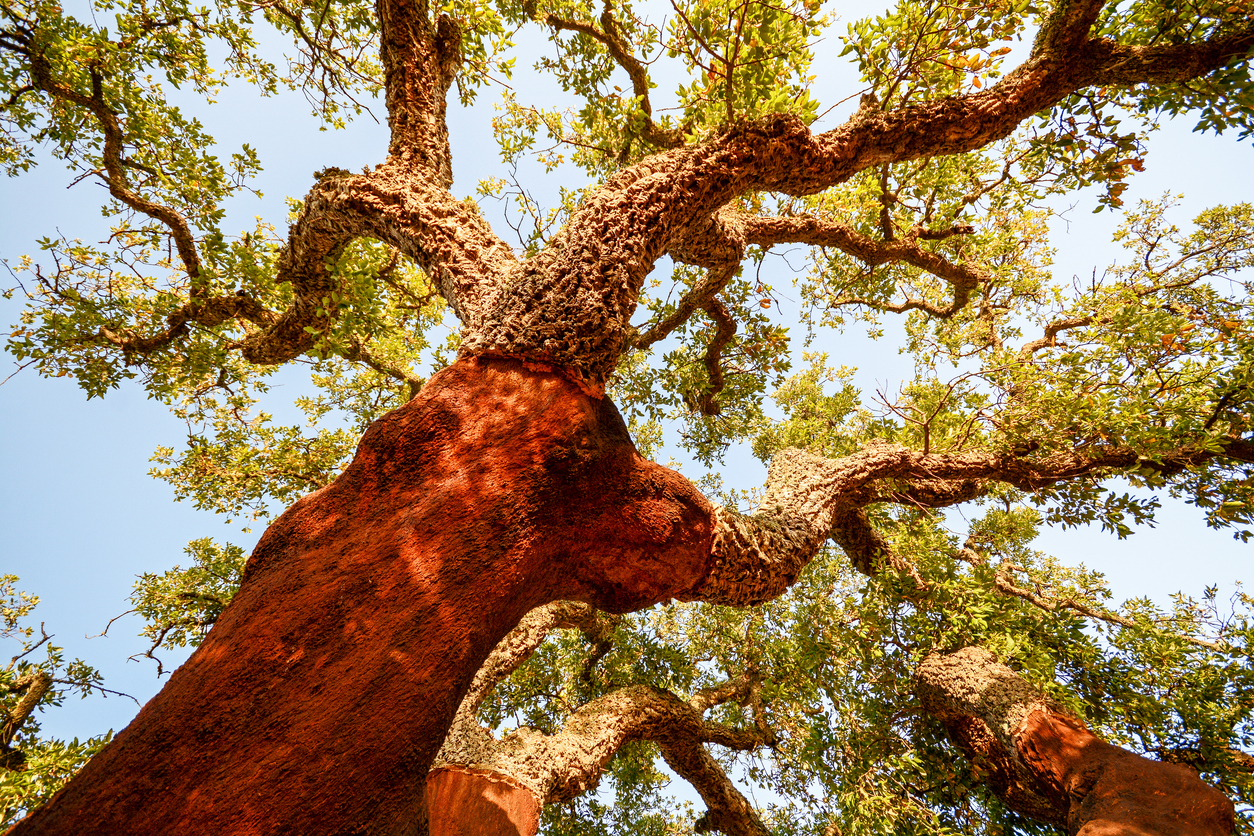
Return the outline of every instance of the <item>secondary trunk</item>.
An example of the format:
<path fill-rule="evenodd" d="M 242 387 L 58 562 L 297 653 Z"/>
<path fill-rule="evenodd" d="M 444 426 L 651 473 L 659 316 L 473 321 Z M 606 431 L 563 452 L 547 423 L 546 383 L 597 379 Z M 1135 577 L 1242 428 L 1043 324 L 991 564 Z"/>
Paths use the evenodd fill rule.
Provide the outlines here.
<path fill-rule="evenodd" d="M 1228 836 L 1234 829 L 1234 806 L 1223 794 L 1200 780 L 1196 772 L 1184 766 L 1150 760 L 1099 739 L 1079 720 L 1060 711 L 986 649 L 972 646 L 946 656 L 934 655 L 923 660 L 916 673 L 916 690 L 925 710 L 944 722 L 950 737 L 986 772 L 989 785 L 1009 807 L 1027 816 L 1065 828 L 1072 836 Z"/>
<path fill-rule="evenodd" d="M 371 426 L 352 463 L 332 485 L 300 500 L 269 527 L 250 559 L 241 589 L 205 641 L 131 724 L 54 798 L 11 831 L 15 834 L 392 834 L 417 832 L 426 816 L 423 789 L 428 769 L 472 677 L 497 642 L 533 607 L 560 598 L 585 601 L 610 612 L 636 609 L 693 588 L 709 571 L 712 509 L 686 479 L 639 456 L 615 407 L 550 366 L 505 359 L 462 360 L 433 377 L 417 398 Z"/>

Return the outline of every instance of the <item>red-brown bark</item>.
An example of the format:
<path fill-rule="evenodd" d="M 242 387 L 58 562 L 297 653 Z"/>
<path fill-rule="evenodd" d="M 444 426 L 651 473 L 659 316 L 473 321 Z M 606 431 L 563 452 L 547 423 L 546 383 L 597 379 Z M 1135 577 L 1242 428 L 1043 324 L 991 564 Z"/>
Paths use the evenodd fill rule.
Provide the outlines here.
<path fill-rule="evenodd" d="M 1234 806 L 1222 793 L 1201 781 L 1194 770 L 1181 765 L 1151 760 L 1098 739 L 1081 722 L 1050 710 L 1030 713 L 1018 738 L 1018 754 L 1025 766 L 1067 807 L 1067 830 L 1080 836 L 1226 836 L 1234 831 Z"/>
<path fill-rule="evenodd" d="M 530 791 L 509 781 L 503 776 L 490 772 L 447 767 L 434 769 L 427 778 L 427 794 L 429 809 L 429 836 L 536 836 L 541 806 Z"/>
<path fill-rule="evenodd" d="M 946 656 L 933 656 L 923 661 L 916 675 L 916 687 L 925 710 L 943 721 L 950 737 L 985 771 L 988 785 L 1009 807 L 1029 817 L 1064 827 L 1071 836 L 1230 836 L 1235 826 L 1233 802 L 1201 780 L 1195 771 L 1182 765 L 1151 760 L 1101 740 L 1077 719 L 1056 709 L 985 649 L 971 647 Z"/>
<path fill-rule="evenodd" d="M 556 598 L 583 600 L 609 612 L 637 609 L 694 587 L 709 568 L 712 508 L 687 480 L 638 456 L 614 405 L 549 367 L 504 359 L 462 361 L 434 376 L 419 397 L 372 425 L 347 470 L 333 484 L 299 501 L 270 527 L 252 555 L 240 591 L 199 649 L 127 728 L 53 800 L 15 828 L 13 834 L 284 834 L 411 833 L 426 814 L 421 786 L 463 695 L 492 647 L 533 607 Z"/>

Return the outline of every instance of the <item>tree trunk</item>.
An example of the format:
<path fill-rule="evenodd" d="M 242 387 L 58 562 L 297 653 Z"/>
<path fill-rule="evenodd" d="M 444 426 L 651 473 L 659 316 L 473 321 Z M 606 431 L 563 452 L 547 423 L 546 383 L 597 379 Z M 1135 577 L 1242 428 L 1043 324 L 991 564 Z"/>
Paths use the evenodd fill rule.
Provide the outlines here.
<path fill-rule="evenodd" d="M 686 479 L 639 456 L 614 405 L 545 364 L 482 358 L 461 361 L 431 378 L 419 397 L 375 423 L 364 436 L 352 463 L 333 484 L 297 502 L 266 531 L 250 559 L 240 591 L 200 647 L 126 729 L 50 802 L 14 828 L 12 834 L 394 834 L 418 832 L 426 815 L 422 784 L 459 703 L 485 657 L 529 609 L 558 598 L 581 600 L 613 613 L 636 609 L 692 589 L 706 576 L 711 558 L 712 508 Z"/>
<path fill-rule="evenodd" d="M 536 836 L 542 806 L 531 791 L 510 781 L 498 773 L 453 767 L 436 768 L 428 775 L 426 783 L 429 806 L 429 836 Z"/>
<path fill-rule="evenodd" d="M 933 655 L 924 660 L 916 673 L 916 690 L 926 711 L 944 722 L 950 737 L 988 773 L 988 784 L 1009 807 L 1027 816 L 1065 828 L 1073 836 L 1228 836 L 1235 828 L 1233 804 L 1222 793 L 1201 781 L 1196 772 L 1186 766 L 1150 760 L 1097 738 L 1079 720 L 1060 711 L 987 650 L 973 646 L 945 656 Z"/>

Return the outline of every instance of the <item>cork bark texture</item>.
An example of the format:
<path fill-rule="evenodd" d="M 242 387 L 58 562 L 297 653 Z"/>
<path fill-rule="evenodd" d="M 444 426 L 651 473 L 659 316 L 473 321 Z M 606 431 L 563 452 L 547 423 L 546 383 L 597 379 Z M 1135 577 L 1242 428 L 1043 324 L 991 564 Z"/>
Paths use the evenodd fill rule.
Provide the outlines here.
<path fill-rule="evenodd" d="M 1034 459 L 987 451 L 934 455 L 879 444 L 837 461 L 785 450 L 772 463 L 763 507 L 751 516 L 713 507 L 683 477 L 640 458 L 616 409 L 601 396 L 606 379 L 641 335 L 631 326 L 644 280 L 665 254 L 711 269 L 710 299 L 690 300 L 688 312 L 711 307 L 751 241 L 785 244 L 815 230 L 756 227 L 732 208 L 754 193 L 814 194 L 877 165 L 975 150 L 1008 135 L 1027 119 L 1088 86 L 1180 83 L 1224 66 L 1254 46 L 1254 24 L 1242 23 L 1205 42 L 1133 47 L 1090 35 L 1102 0 L 1061 2 L 1024 62 L 986 89 L 884 111 L 865 107 L 834 130 L 816 134 L 794 115 L 734 120 L 695 141 L 668 135 L 661 150 L 593 187 L 562 230 L 532 257 L 519 258 L 470 204 L 452 197 L 446 98 L 460 62 L 461 32 L 424 0 L 378 0 L 376 6 L 390 138 L 387 159 L 366 174 L 327 169 L 318 175 L 278 262 L 274 281 L 294 291 L 289 310 L 268 310 L 253 298 L 192 296 L 156 334 L 99 332 L 84 339 L 134 359 L 175 346 L 191 327 L 237 320 L 248 336 L 230 348 L 258 365 L 284 362 L 311 350 L 338 314 L 322 301 L 336 289 L 333 261 L 356 238 L 381 240 L 422 267 L 462 323 L 461 355 L 409 403 L 370 427 L 351 466 L 331 485 L 297 502 L 265 533 L 249 564 L 242 589 L 201 647 L 126 729 L 48 804 L 14 833 L 407 833 L 426 811 L 421 787 L 480 663 L 529 609 L 564 598 L 620 613 L 672 597 L 749 606 L 782 593 L 830 535 L 863 570 L 873 570 L 886 547 L 858 509 L 893 496 L 935 506 L 973 495 L 981 480 L 996 479 L 1027 490 L 1137 462 L 1132 451 L 1103 447 Z M 1142 769 L 1049 713 L 980 699 L 952 715 L 979 719 L 1016 770 L 1082 762 Z M 100 123 L 109 192 L 129 208 L 167 226 L 188 277 L 199 276 L 199 259 L 186 219 L 127 190 L 120 122 L 105 102 L 60 87 L 36 56 L 28 69 L 32 88 Z M 1100 822 L 1125 799 L 1113 768 L 1066 767 L 1063 778 L 1068 798 L 1104 799 L 1091 815 L 1067 810 L 1068 821 Z M 704 762 L 686 737 L 668 756 L 698 774 Z M 610 743 L 577 744 L 570 758 L 601 763 Z M 546 778 L 537 794 L 575 792 L 570 782 Z M 597 739 L 608 715 L 587 715 L 587 740 Z M 1205 804 L 1179 821 L 1208 822 Z"/>
<path fill-rule="evenodd" d="M 709 808 L 701 820 L 726 834 L 763 836 L 767 832 L 756 812 L 705 748 L 707 741 L 738 749 L 751 749 L 768 742 L 761 729 L 732 729 L 704 721 L 704 712 L 729 700 L 749 701 L 760 680 L 747 675 L 701 691 L 686 700 L 659 688 L 643 685 L 625 686 L 577 708 L 557 733 L 547 735 L 526 726 L 499 738 L 479 724 L 475 712 L 493 687 L 524 663 L 551 630 L 560 627 L 578 628 L 595 641 L 613 628 L 613 620 L 583 604 L 561 600 L 533 610 L 494 649 L 477 674 L 436 757 L 430 781 L 494 781 L 526 793 L 540 810 L 546 804 L 570 800 L 597 786 L 606 766 L 626 741 L 649 740 L 657 743 L 667 763 L 699 792 Z M 471 819 L 478 815 L 478 797 L 458 795 L 438 811 L 432 808 L 432 833 L 436 832 L 436 815 L 450 822 L 458 819 L 457 805 L 465 803 L 464 816 Z M 476 776 L 475 780 L 454 778 L 448 775 Z"/>

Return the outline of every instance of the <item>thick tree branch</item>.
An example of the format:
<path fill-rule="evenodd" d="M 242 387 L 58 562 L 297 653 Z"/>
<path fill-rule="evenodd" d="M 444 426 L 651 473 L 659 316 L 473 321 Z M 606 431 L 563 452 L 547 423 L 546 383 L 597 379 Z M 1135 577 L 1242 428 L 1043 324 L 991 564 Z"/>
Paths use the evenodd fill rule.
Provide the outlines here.
<path fill-rule="evenodd" d="M 1082 45 L 1107 0 L 1060 0 L 1051 15 L 1042 25 L 1034 41 L 1032 51 L 1033 56 L 1052 53 L 1065 53 L 1073 50 Z"/>
<path fill-rule="evenodd" d="M 987 773 L 989 786 L 1011 808 L 1032 818 L 1066 828 L 1069 833 L 1090 836 L 1106 833 L 1131 833 L 1164 836 L 1228 836 L 1234 827 L 1234 806 L 1225 796 L 1199 780 L 1195 771 L 1177 765 L 1149 760 L 1098 739 L 1077 719 L 1063 713 L 986 649 L 969 647 L 951 654 L 928 656 L 915 671 L 915 690 L 925 711 L 943 722 L 952 739 Z"/>
<path fill-rule="evenodd" d="M 565 228 L 527 267 L 538 279 L 517 282 L 503 294 L 492 325 L 463 344 L 465 354 L 495 352 L 535 356 L 577 370 L 596 385 L 602 383 L 631 339 L 630 319 L 646 276 L 663 253 L 684 249 L 686 241 L 734 199 L 759 190 L 799 196 L 819 192 L 873 166 L 970 151 L 1009 136 L 1022 121 L 1057 104 L 1072 93 L 1094 85 L 1168 84 L 1199 77 L 1245 55 L 1254 44 L 1254 23 L 1208 41 L 1154 51 L 1086 37 L 1096 1 L 1068 5 L 1033 56 L 994 85 L 979 91 L 885 111 L 862 109 L 841 127 L 816 135 L 794 117 L 776 116 L 733 124 L 707 142 L 658 153 L 614 175 L 576 210 Z"/>
<path fill-rule="evenodd" d="M 602 613 L 588 604 L 569 601 L 557 601 L 533 610 L 497 645 L 477 673 L 459 708 L 455 723 L 476 723 L 475 716 L 479 708 L 495 686 L 520 667 L 540 645 L 551 630 L 559 628 L 578 628 L 595 641 L 603 639 L 612 632 L 620 617 Z"/>
<path fill-rule="evenodd" d="M 725 771 L 696 737 L 666 737 L 657 741 L 665 761 L 672 770 L 696 789 L 707 806 L 707 810 L 694 824 L 694 833 L 717 831 L 730 836 L 768 836 L 769 832 L 748 801 L 727 776 Z"/>
<path fill-rule="evenodd" d="M 608 762 L 627 741 L 638 740 L 711 742 L 740 749 L 756 748 L 766 742 L 759 732 L 730 729 L 704 721 L 701 711 L 671 693 L 647 685 L 623 687 L 587 704 L 569 716 L 561 730 L 550 736 L 525 727 L 498 740 L 476 723 L 457 723 L 452 727 L 433 769 L 451 766 L 499 773 L 528 788 L 542 805 L 569 800 L 596 786 Z"/>
<path fill-rule="evenodd" d="M 748 517 L 718 507 L 711 568 L 703 582 L 682 596 L 687 599 L 743 606 L 759 603 L 783 594 L 838 524 L 851 526 L 838 536 L 849 539 L 852 559 L 869 564 L 883 548 L 882 540 L 869 536 L 850 511 L 868 504 L 874 497 L 874 482 L 885 479 L 908 480 L 913 476 L 959 480 L 994 478 L 1024 487 L 1039 487 L 1104 467 L 1129 466 L 1137 460 L 1134 454 L 1110 451 L 1104 455 L 1057 454 L 1041 462 L 1023 461 L 1011 455 L 980 451 L 952 454 L 925 454 L 892 444 L 871 444 L 860 452 L 834 461 L 795 449 L 780 450 L 772 460 L 760 512 Z"/>
<path fill-rule="evenodd" d="M 883 536 L 872 526 L 863 509 L 855 507 L 846 507 L 834 515 L 830 535 L 831 539 L 846 553 L 855 569 L 866 575 L 875 575 L 892 552 L 891 546 Z"/>
<path fill-rule="evenodd" d="M 13 683 L 9 690 L 25 690 L 19 701 L 3 720 L 3 725 L 0 725 L 0 752 L 7 751 L 17 733 L 30 716 L 51 687 L 53 680 L 51 675 L 45 671 L 38 670 L 20 678 Z"/>
<path fill-rule="evenodd" d="M 982 91 L 883 112 L 859 112 L 847 124 L 814 138 L 814 149 L 806 150 L 791 173 L 780 172 L 773 188 L 792 194 L 813 193 L 848 178 L 849 166 L 861 170 L 872 165 L 969 151 L 1008 136 L 1023 119 L 1054 105 L 1073 92 L 1097 85 L 1124 86 L 1177 83 L 1205 75 L 1248 53 L 1254 43 L 1254 24 L 1247 22 L 1237 30 L 1203 42 L 1156 48 L 1129 46 L 1104 39 L 1086 40 L 1087 30 L 1102 3 L 1097 0 L 1069 4 L 1060 14 L 1063 22 L 1030 59 L 995 84 Z"/>
<path fill-rule="evenodd" d="M 773 741 L 774 733 L 759 720 L 759 729 L 734 729 L 703 720 L 706 710 L 729 701 L 751 702 L 759 678 L 747 675 L 695 693 L 687 703 L 667 691 L 643 685 L 624 687 L 587 704 L 572 714 L 559 732 L 547 736 L 526 727 L 498 740 L 476 722 L 475 712 L 494 686 L 524 663 L 554 627 L 577 627 L 591 637 L 604 636 L 617 620 L 585 604 L 561 601 L 532 610 L 496 647 L 480 669 L 460 707 L 432 770 L 451 769 L 498 776 L 531 792 L 541 806 L 572 799 L 596 785 L 610 759 L 629 740 L 655 740 L 669 763 L 683 765 L 677 771 L 697 788 L 711 809 L 707 822 L 726 833 L 765 833 L 756 815 L 703 746 L 708 742 L 745 751 Z"/>
<path fill-rule="evenodd" d="M 433 26 L 429 5 L 425 0 L 377 0 L 376 6 L 380 27 L 380 53 L 385 72 L 386 103 L 391 134 L 389 156 L 405 162 L 423 175 L 431 186 L 447 189 L 452 183 L 451 156 L 446 118 L 446 96 L 461 63 L 461 31 L 451 17 L 441 14 Z"/>
<path fill-rule="evenodd" d="M 1165 748 L 1158 750 L 1157 754 L 1162 760 L 1172 763 L 1184 764 L 1200 771 L 1212 766 L 1215 759 L 1227 760 L 1235 767 L 1249 773 L 1254 773 L 1254 756 L 1239 749 L 1224 745 L 1219 746 L 1208 746 Z"/>
<path fill-rule="evenodd" d="M 924 453 L 893 444 L 871 443 L 859 452 L 839 459 L 828 459 L 793 448 L 777 452 L 770 464 L 765 494 L 757 513 L 747 516 L 716 506 L 710 567 L 702 582 L 675 597 L 739 606 L 753 605 L 783 594 L 830 535 L 848 550 L 856 566 L 874 566 L 881 557 L 892 557 L 885 543 L 856 510 L 872 503 L 915 494 L 941 505 L 941 499 L 959 501 L 980 493 L 983 484 L 993 480 L 1032 492 L 1078 477 L 1108 474 L 1148 462 L 1135 449 L 1114 445 L 1096 445 L 1040 455 L 975 450 L 952 453 Z M 1218 457 L 1247 461 L 1254 452 L 1254 442 L 1232 437 L 1213 449 L 1185 447 L 1154 458 L 1152 465 L 1164 475 L 1174 475 Z"/>
<path fill-rule="evenodd" d="M 338 318 L 338 308 L 328 302 L 339 286 L 332 269 L 336 258 L 353 239 L 363 237 L 384 241 L 415 261 L 428 275 L 468 330 L 481 326 L 497 290 L 519 266 L 511 249 L 495 235 L 475 206 L 457 200 L 404 163 L 392 160 L 368 174 L 355 175 L 335 169 L 323 171 L 307 198 L 277 264 L 276 283 L 290 283 L 296 295 L 292 305 L 282 313 L 271 312 L 249 298 L 237 296 L 194 299 L 167 316 L 167 328 L 147 336 L 102 328 L 96 339 L 134 355 L 158 351 L 185 336 L 193 324 L 212 328 L 235 318 L 259 326 L 236 345 L 248 361 L 264 365 L 286 362 L 310 350 Z"/>
<path fill-rule="evenodd" d="M 968 479 L 964 480 L 948 480 L 928 478 L 912 478 L 908 483 L 895 486 L 877 495 L 877 500 L 920 508 L 943 508 L 970 501 L 985 494 L 989 486 L 989 480 Z"/>

